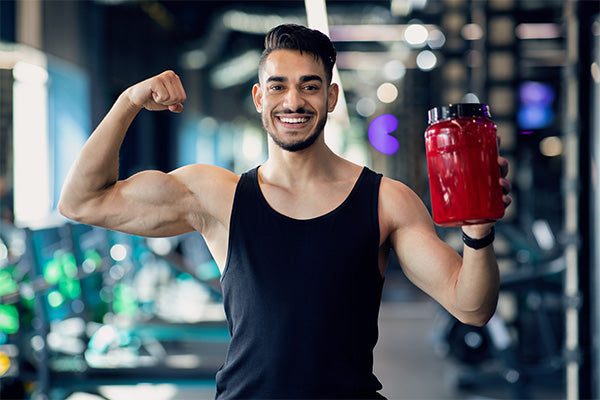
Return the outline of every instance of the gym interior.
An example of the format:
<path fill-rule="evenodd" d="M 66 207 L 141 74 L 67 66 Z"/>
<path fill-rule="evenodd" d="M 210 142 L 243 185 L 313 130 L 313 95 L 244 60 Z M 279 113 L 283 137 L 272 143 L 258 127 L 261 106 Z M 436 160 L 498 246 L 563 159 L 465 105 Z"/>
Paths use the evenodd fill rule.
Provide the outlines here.
<path fill-rule="evenodd" d="M 391 257 L 385 278 L 374 369 L 383 384 L 382 394 L 391 399 L 600 399 L 600 295 L 600 21 L 599 2 L 592 0 L 431 0 L 342 1 L 64 0 L 1 0 L 0 13 L 0 399 L 70 400 L 143 398 L 153 400 L 215 398 L 215 373 L 223 362 L 229 339 L 220 289 L 219 272 L 200 233 L 164 238 L 144 238 L 75 223 L 57 213 L 57 204 L 66 174 L 82 145 L 123 89 L 169 68 L 179 73 L 188 97 L 183 114 L 141 112 L 132 124 L 120 152 L 120 173 L 123 178 L 145 169 L 168 171 L 193 162 L 218 165 L 239 174 L 266 160 L 266 137 L 250 96 L 266 32 L 280 23 L 306 24 L 329 34 L 339 54 L 334 77 L 342 88 L 340 102 L 329 118 L 325 139 L 335 152 L 408 185 L 431 207 L 424 140 L 429 108 L 454 103 L 488 103 L 500 140 L 500 154 L 509 160 L 513 202 L 496 226 L 495 249 L 501 273 L 500 297 L 496 313 L 484 328 L 462 325 L 408 281 L 396 259 Z M 459 229 L 437 226 L 439 236 L 460 252 L 463 248 Z M 381 132 L 382 120 L 395 128 Z M 372 138 L 378 135 L 387 137 L 383 144 Z"/>

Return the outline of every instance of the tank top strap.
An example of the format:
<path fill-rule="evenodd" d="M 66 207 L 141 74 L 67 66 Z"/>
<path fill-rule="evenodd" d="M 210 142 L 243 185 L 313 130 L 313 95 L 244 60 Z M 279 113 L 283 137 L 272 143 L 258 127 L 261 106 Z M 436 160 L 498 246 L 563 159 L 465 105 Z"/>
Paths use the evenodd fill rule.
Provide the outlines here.
<path fill-rule="evenodd" d="M 378 218 L 378 208 L 379 190 L 381 182 L 383 176 L 381 173 L 377 173 L 373 171 L 367 167 L 363 167 L 363 174 L 364 178 L 362 184 L 363 188 L 362 188 L 364 195 L 368 197 L 367 199 L 370 209 L 375 213 L 374 217 L 376 221 Z"/>

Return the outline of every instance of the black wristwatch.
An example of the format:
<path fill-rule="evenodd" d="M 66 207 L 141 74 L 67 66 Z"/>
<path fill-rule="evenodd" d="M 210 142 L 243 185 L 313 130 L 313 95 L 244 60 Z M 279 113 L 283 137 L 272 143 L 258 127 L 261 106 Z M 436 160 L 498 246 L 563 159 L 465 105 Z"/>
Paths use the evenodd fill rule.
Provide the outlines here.
<path fill-rule="evenodd" d="M 490 232 L 485 237 L 478 239 L 474 239 L 470 237 L 463 231 L 462 232 L 463 241 L 465 245 L 469 247 L 477 250 L 485 247 L 489 245 L 494 241 L 495 237 L 495 230 L 493 225 Z"/>

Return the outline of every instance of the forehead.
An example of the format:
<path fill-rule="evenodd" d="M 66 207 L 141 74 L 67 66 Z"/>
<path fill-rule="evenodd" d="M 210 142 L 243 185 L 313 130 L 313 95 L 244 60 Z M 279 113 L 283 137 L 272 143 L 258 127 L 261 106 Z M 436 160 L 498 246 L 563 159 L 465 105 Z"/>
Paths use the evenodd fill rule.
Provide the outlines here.
<path fill-rule="evenodd" d="M 296 50 L 285 50 L 276 50 L 269 54 L 264 63 L 260 72 L 260 79 L 263 81 L 270 77 L 277 76 L 285 77 L 289 79 L 302 76 L 311 75 L 319 75 L 325 82 L 325 71 L 324 66 L 321 60 L 316 58 L 313 54 Z"/>

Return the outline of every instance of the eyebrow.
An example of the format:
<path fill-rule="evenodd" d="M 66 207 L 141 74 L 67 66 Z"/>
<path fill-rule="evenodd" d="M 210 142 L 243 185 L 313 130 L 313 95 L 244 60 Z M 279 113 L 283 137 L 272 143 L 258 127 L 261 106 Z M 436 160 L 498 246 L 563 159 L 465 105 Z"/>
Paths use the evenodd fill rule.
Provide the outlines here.
<path fill-rule="evenodd" d="M 305 75 L 300 78 L 300 82 L 302 82 L 317 81 L 322 82 L 322 78 L 318 75 Z"/>
<path fill-rule="evenodd" d="M 324 80 L 318 75 L 305 75 L 300 77 L 300 82 L 303 83 L 313 81 L 317 81 L 321 82 Z M 269 76 L 271 77 L 267 78 L 266 82 L 284 82 L 288 81 L 288 79 L 282 76 Z"/>

